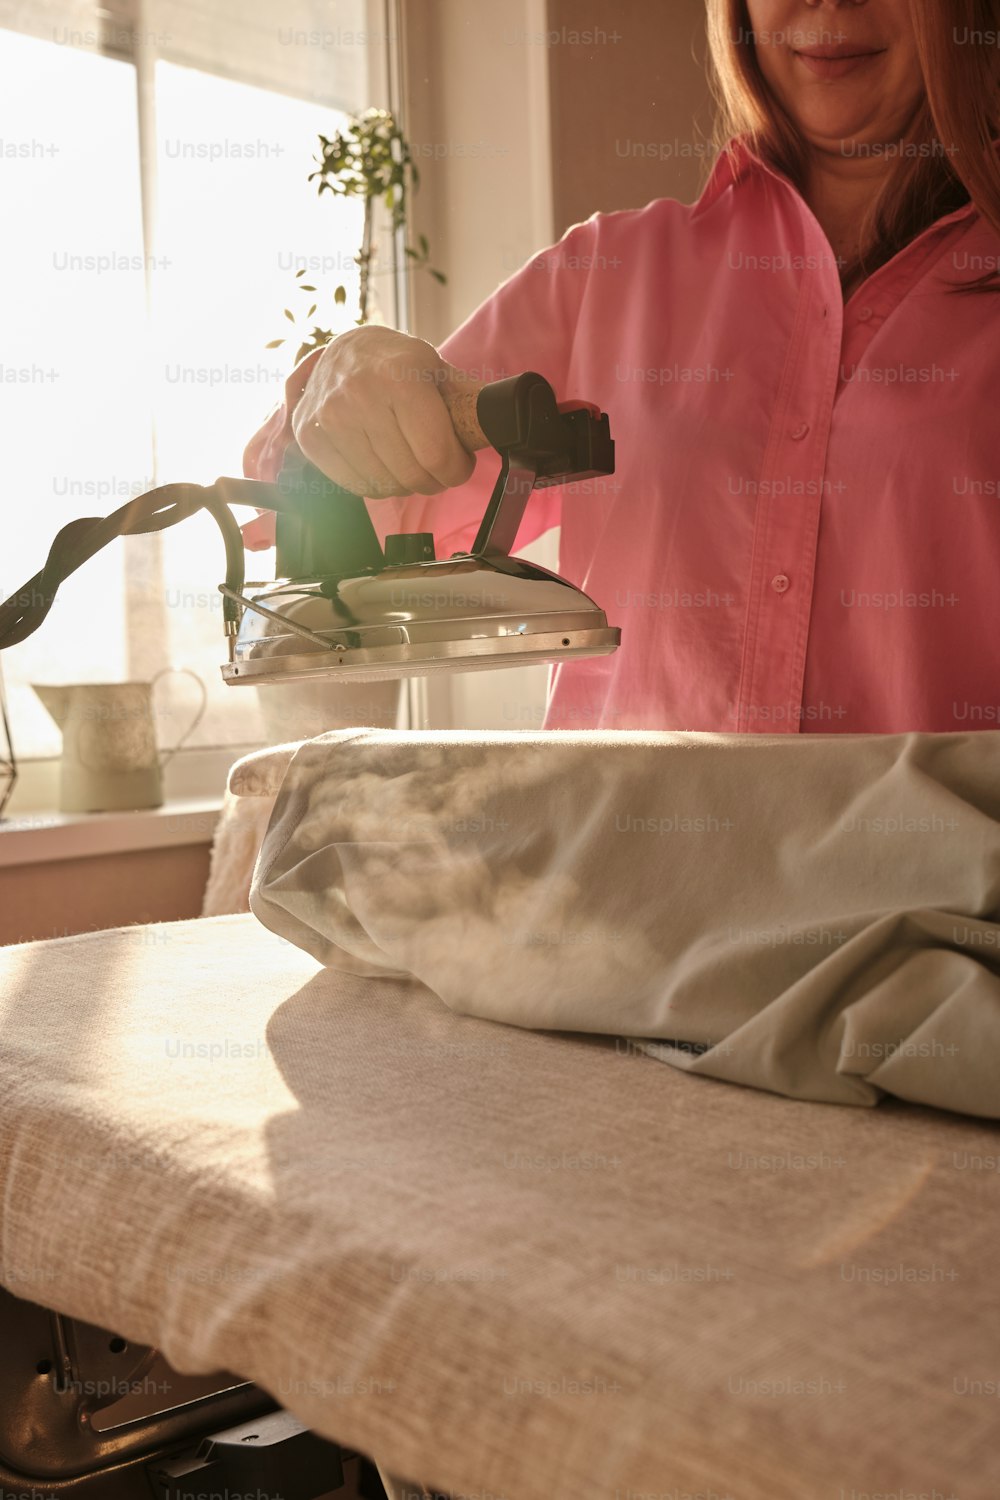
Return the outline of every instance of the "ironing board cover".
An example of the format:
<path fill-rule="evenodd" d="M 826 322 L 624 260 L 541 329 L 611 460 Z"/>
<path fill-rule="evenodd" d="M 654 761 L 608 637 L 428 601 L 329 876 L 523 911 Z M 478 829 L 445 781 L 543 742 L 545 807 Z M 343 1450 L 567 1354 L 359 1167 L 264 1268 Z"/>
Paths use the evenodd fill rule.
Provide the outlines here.
<path fill-rule="evenodd" d="M 447 1493 L 514 1500 L 696 1495 L 768 1500 L 909 1493 L 995 1500 L 999 1294 L 996 1272 L 1000 1131 L 993 1125 L 888 1101 L 876 1112 L 794 1101 L 677 1072 L 614 1040 L 505 1027 L 453 1014 L 416 981 L 353 977 L 325 968 L 244 915 L 80 936 L 0 951 L 0 1281 L 19 1294 L 160 1348 L 185 1373 L 227 1368 L 259 1382 L 311 1426 Z"/>

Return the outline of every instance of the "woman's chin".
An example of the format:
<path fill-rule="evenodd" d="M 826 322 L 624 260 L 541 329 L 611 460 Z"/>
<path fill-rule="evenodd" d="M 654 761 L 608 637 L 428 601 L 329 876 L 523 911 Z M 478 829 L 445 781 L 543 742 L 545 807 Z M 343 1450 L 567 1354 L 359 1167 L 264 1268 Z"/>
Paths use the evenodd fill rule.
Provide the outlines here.
<path fill-rule="evenodd" d="M 873 157 L 883 154 L 877 144 L 871 141 L 866 126 L 855 113 L 826 111 L 803 111 L 798 117 L 799 126 L 811 147 L 827 156 L 835 155 L 854 160 L 866 157 Z"/>

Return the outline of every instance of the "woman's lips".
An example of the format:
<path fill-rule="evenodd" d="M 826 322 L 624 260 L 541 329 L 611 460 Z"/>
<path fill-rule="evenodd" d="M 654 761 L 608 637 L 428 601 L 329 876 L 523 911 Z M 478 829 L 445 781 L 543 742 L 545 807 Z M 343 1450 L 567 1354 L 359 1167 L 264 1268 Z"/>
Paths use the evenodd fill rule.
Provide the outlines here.
<path fill-rule="evenodd" d="M 801 63 L 818 77 L 829 79 L 837 79 L 848 75 L 870 64 L 884 55 L 884 50 L 866 50 L 855 53 L 841 51 L 828 53 L 796 51 L 794 55 Z"/>

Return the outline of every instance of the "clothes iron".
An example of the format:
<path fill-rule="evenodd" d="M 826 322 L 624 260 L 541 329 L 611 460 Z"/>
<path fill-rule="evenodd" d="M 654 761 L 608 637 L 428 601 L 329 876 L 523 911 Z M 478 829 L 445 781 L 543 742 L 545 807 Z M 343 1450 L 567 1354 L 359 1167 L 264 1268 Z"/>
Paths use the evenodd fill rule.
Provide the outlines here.
<path fill-rule="evenodd" d="M 437 560 L 432 533 L 392 534 L 381 547 L 364 499 L 336 486 L 293 448 L 276 483 L 221 477 L 213 486 L 170 484 L 143 495 L 102 520 L 75 520 L 58 533 L 43 569 L 0 608 L 0 648 L 18 643 L 42 624 L 62 580 L 115 536 L 161 530 L 203 507 L 213 515 L 225 539 L 228 572 L 220 588 L 229 659 L 221 670 L 226 684 L 256 686 L 322 677 L 359 681 L 523 665 L 610 654 L 619 647 L 620 634 L 593 600 L 558 575 L 509 555 L 533 489 L 615 472 L 608 416 L 583 403 L 560 405 L 545 378 L 530 372 L 489 384 L 458 389 L 446 397 L 459 438 L 470 452 L 491 445 L 501 457 L 500 471 L 471 551 Z M 276 511 L 276 581 L 244 591 L 244 548 L 230 504 Z"/>
<path fill-rule="evenodd" d="M 359 681 L 451 670 L 467 671 L 606 654 L 616 650 L 621 636 L 591 599 L 554 573 L 509 556 L 532 488 L 614 472 L 614 449 L 606 416 L 585 405 L 557 406 L 553 390 L 541 376 L 529 373 L 446 397 L 459 438 L 470 452 L 489 445 L 501 453 L 501 470 L 471 551 L 437 560 L 432 533 L 391 534 L 381 548 L 364 500 L 335 486 L 301 458 L 286 461 L 279 483 L 281 498 L 276 530 L 276 584 L 239 601 L 245 608 L 232 659 L 221 671 L 230 686 L 333 676 Z"/>

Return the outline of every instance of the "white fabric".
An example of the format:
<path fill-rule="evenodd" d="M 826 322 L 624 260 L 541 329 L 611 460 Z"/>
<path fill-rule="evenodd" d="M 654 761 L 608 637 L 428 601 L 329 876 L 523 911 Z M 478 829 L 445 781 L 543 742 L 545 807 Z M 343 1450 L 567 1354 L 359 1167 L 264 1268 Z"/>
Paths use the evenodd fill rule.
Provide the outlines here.
<path fill-rule="evenodd" d="M 416 976 L 455 1011 L 521 1026 L 620 1034 L 645 1040 L 658 1057 L 694 1072 L 814 1100 L 871 1105 L 886 1094 L 997 1119 L 1000 1112 L 1000 735 L 794 736 L 628 733 L 471 734 L 340 730 L 301 745 L 287 770 L 255 872 L 250 906 L 263 923 L 331 967 L 362 975 Z"/>
<path fill-rule="evenodd" d="M 296 741 L 253 752 L 239 759 L 230 769 L 221 814 L 214 833 L 209 873 L 200 914 L 206 917 L 241 913 L 249 910 L 249 893 L 254 867 L 270 818 L 276 793 L 289 763 L 300 742 Z"/>
<path fill-rule="evenodd" d="M 880 1111 L 840 1110 L 689 1078 L 605 1039 L 548 1035 L 453 1015 L 415 982 L 360 979 L 326 970 L 246 916 L 128 929 L 0 950 L 0 1280 L 16 1293 L 161 1349 L 180 1372 L 230 1370 L 260 1383 L 310 1426 L 437 1490 L 478 1500 L 678 1500 L 682 1495 L 754 1500 L 857 1500 L 874 1494 L 996 1500 L 1000 1128 L 887 1101 Z"/>

